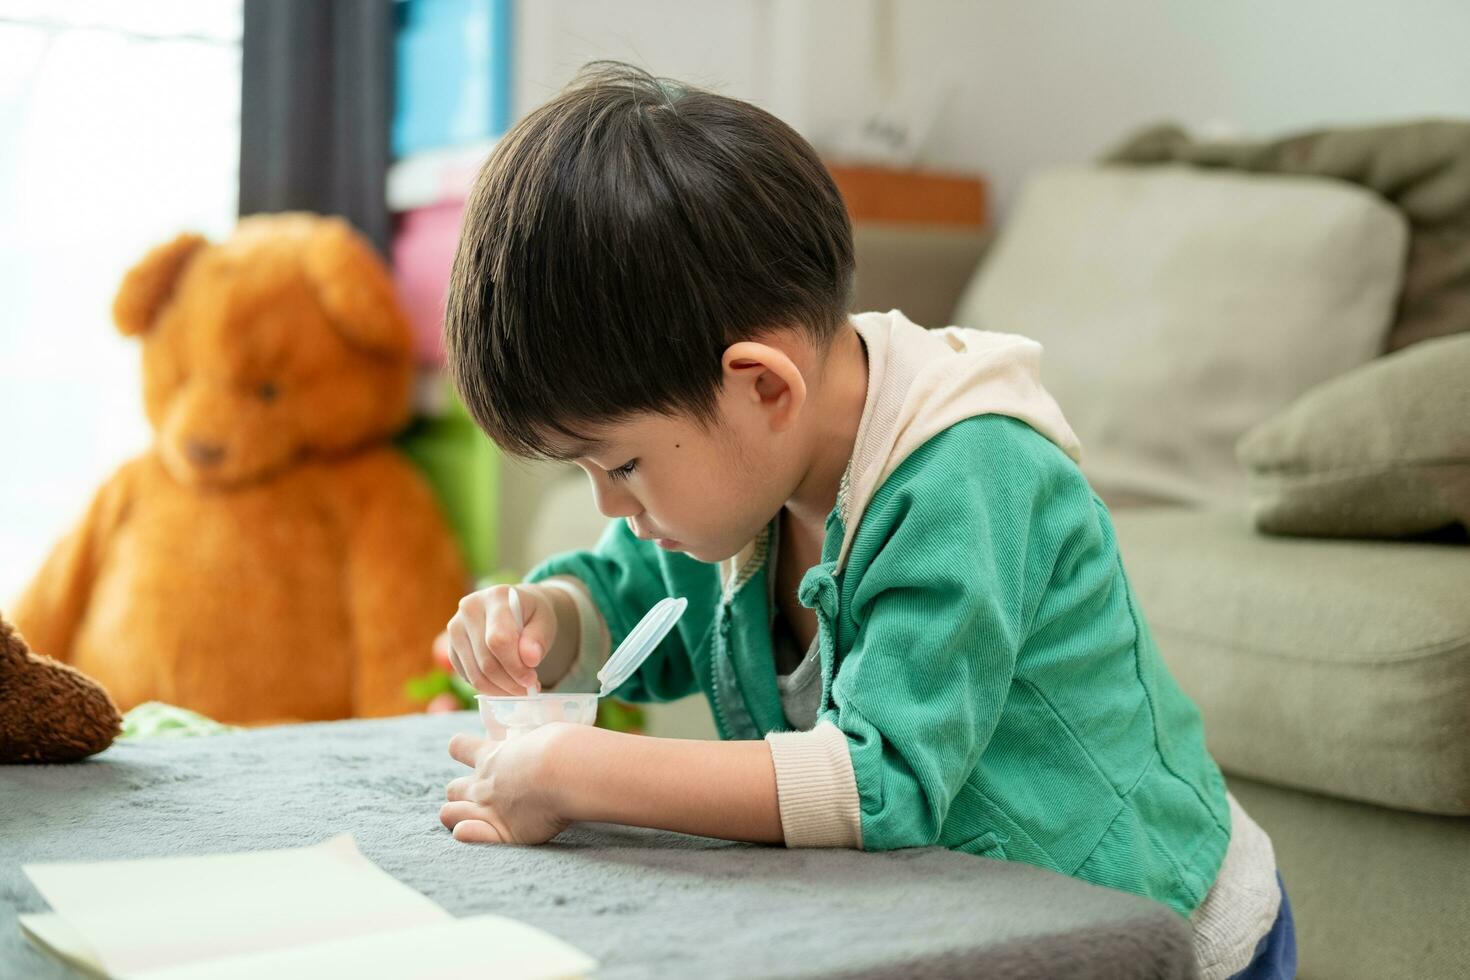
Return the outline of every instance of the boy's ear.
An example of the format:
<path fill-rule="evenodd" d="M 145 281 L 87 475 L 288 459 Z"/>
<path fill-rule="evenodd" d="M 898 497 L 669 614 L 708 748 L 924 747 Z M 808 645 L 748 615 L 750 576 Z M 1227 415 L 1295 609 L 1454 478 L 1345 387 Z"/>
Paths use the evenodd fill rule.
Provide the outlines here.
<path fill-rule="evenodd" d="M 778 348 L 767 344 L 747 341 L 731 345 L 722 356 L 724 388 L 769 414 L 772 431 L 783 431 L 793 424 L 803 408 L 807 394 L 804 376 L 793 360 Z"/>
<path fill-rule="evenodd" d="M 169 242 L 154 247 L 126 273 L 115 297 L 113 305 L 113 318 L 118 331 L 126 336 L 138 336 L 150 329 L 159 312 L 171 296 L 182 274 L 190 262 L 208 242 L 201 234 L 184 232 Z"/>
<path fill-rule="evenodd" d="M 318 220 L 306 246 L 304 263 L 307 274 L 325 311 L 338 331 L 354 345 L 372 352 L 406 356 L 412 345 L 411 329 L 400 309 L 387 268 L 374 249 L 346 222 L 336 217 Z"/>

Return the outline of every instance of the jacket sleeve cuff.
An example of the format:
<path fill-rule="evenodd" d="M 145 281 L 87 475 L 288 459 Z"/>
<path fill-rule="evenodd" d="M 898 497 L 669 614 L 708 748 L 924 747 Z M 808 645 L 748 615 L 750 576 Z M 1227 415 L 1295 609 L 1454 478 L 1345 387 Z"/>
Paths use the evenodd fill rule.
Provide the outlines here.
<path fill-rule="evenodd" d="M 845 734 L 829 721 L 824 721 L 808 732 L 770 733 L 765 737 L 771 752 L 776 774 L 779 807 L 785 844 L 789 847 L 827 847 L 862 848 L 860 801 Z"/>
<path fill-rule="evenodd" d="M 542 587 L 554 589 L 568 595 L 577 613 L 578 647 L 572 663 L 567 672 L 551 689 L 558 691 L 596 691 L 601 687 L 596 675 L 608 658 L 610 639 L 605 622 L 585 585 L 578 579 L 568 576 L 544 579 L 536 584 Z"/>

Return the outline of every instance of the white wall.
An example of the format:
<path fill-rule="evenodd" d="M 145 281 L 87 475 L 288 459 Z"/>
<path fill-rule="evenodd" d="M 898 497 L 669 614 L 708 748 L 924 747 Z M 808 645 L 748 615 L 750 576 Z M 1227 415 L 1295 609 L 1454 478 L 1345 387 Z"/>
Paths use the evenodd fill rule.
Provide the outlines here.
<path fill-rule="evenodd" d="M 960 71 L 962 96 L 949 108 L 932 149 L 934 163 L 978 166 L 992 172 L 1003 199 L 1013 193 L 1018 178 L 1036 167 L 1086 158 L 1117 141 L 1131 126 L 1171 118 L 1193 127 L 1220 125 L 1254 134 L 1273 135 L 1315 126 L 1366 123 L 1436 115 L 1470 118 L 1470 7 L 1464 0 L 1113 0 L 1097 4 L 1072 0 L 966 3 L 955 0 L 923 0 L 902 4 L 907 16 L 899 20 L 901 59 L 907 68 L 936 63 Z"/>
<path fill-rule="evenodd" d="M 1325 124 L 1363 123 L 1436 115 L 1470 117 L 1470 2 L 1463 0 L 845 0 L 623 0 L 613 5 L 587 0 L 522 0 L 518 14 L 517 106 L 524 110 L 544 100 L 590 57 L 615 57 L 760 103 L 785 118 L 825 150 L 841 142 L 844 128 L 867 112 L 909 103 L 941 106 L 920 158 L 932 166 L 987 172 L 1004 207 L 1025 173 L 1043 165 L 1090 159 L 1134 127 L 1160 119 L 1267 136 Z"/>

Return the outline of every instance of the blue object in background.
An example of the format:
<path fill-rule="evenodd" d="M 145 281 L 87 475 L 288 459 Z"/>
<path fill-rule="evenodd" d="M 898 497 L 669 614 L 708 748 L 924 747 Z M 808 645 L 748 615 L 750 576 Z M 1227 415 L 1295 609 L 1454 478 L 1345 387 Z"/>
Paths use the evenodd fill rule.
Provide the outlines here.
<path fill-rule="evenodd" d="M 511 114 L 511 0 L 399 0 L 395 5 L 395 105 L 391 144 L 396 158 L 427 150 L 478 142 L 497 137 L 509 127 Z"/>

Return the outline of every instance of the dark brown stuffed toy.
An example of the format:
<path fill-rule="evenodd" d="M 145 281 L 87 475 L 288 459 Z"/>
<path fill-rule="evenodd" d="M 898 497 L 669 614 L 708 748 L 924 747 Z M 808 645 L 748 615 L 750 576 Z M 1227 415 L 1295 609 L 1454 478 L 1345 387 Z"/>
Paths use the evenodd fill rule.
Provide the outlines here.
<path fill-rule="evenodd" d="M 18 632 L 0 616 L 0 763 L 46 763 L 74 761 L 106 749 L 121 730 L 121 717 L 111 698 L 96 682 L 71 667 L 31 652 Z"/>

